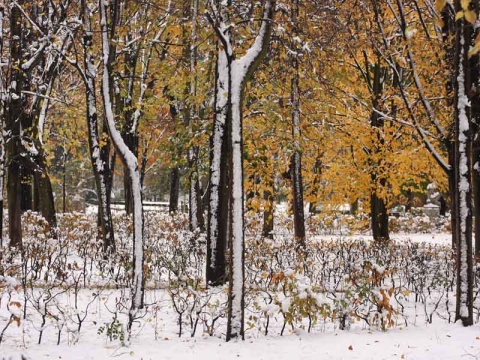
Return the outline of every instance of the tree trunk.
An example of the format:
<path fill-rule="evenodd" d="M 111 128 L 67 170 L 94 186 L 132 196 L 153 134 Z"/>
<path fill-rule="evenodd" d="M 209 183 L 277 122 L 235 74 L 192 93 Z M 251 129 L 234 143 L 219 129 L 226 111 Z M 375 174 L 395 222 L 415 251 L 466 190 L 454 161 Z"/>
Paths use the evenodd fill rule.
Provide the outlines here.
<path fill-rule="evenodd" d="M 194 231 L 198 228 L 201 232 L 205 232 L 203 209 L 203 204 L 201 196 L 201 192 L 199 179 L 198 166 L 198 159 L 196 154 L 198 153 L 198 148 L 191 148 L 188 152 L 194 152 L 194 155 L 189 155 L 189 166 L 190 170 L 189 183 L 190 183 L 189 190 L 189 227 L 190 231 Z"/>
<path fill-rule="evenodd" d="M 86 116 L 88 132 L 88 140 L 91 163 L 96 185 L 98 204 L 98 212 L 99 234 L 102 240 L 104 253 L 106 255 L 111 252 L 115 251 L 114 231 L 111 210 L 111 200 L 110 195 L 111 185 L 109 180 L 111 176 L 109 171 L 112 171 L 109 159 L 109 140 L 105 140 L 102 146 L 99 135 L 99 130 L 96 99 L 95 95 L 96 91 L 96 70 L 93 57 L 91 53 L 91 48 L 93 44 L 93 32 L 91 22 L 91 14 L 85 0 L 82 1 L 83 15 L 83 20 L 85 31 L 83 42 L 84 78 L 86 89 Z M 105 139 L 109 138 L 104 135 Z"/>
<path fill-rule="evenodd" d="M 381 175 L 384 161 L 383 153 L 379 160 L 375 159 L 370 161 L 371 180 L 373 187 L 370 198 L 371 202 L 371 223 L 373 239 L 376 241 L 384 241 L 389 239 L 388 216 L 385 200 L 379 194 L 386 186 L 386 179 Z M 372 109 L 379 110 L 383 89 L 383 83 L 385 74 L 378 61 L 373 66 Z M 376 111 L 372 110 L 370 117 L 370 123 L 375 133 L 377 144 L 374 144 L 371 153 L 376 155 L 383 150 L 384 141 L 382 134 L 384 124 L 384 120 Z"/>
<path fill-rule="evenodd" d="M 230 165 L 231 173 L 230 182 L 231 186 L 230 191 L 230 207 L 229 211 L 230 215 L 230 266 L 229 299 L 227 331 L 227 341 L 233 338 L 240 337 L 244 340 L 244 290 L 245 286 L 244 281 L 244 208 L 243 173 L 243 143 L 242 112 L 242 93 L 245 80 L 245 76 L 241 77 L 236 67 L 231 68 L 230 82 L 229 86 L 230 90 L 229 112 L 232 112 L 227 117 L 227 121 L 231 117 L 231 126 L 229 135 L 230 139 L 231 152 Z"/>
<path fill-rule="evenodd" d="M 207 285 L 215 286 L 224 284 L 226 281 L 226 259 L 225 254 L 227 242 L 228 208 L 228 188 L 227 184 L 229 167 L 228 166 L 228 143 L 227 134 L 229 133 L 227 125 L 228 80 L 229 64 L 226 54 L 218 48 L 218 55 L 216 67 L 216 75 L 214 108 L 214 119 L 213 134 L 210 149 L 210 183 L 208 191 L 209 202 L 208 207 L 207 248 L 207 260 L 206 279 Z"/>
<path fill-rule="evenodd" d="M 50 231 L 51 235 L 55 237 L 57 236 L 57 224 L 55 206 L 52 186 L 45 161 L 43 149 L 38 142 L 36 146 L 39 152 L 37 156 L 35 156 L 35 162 L 39 168 L 34 173 L 34 182 L 36 186 L 36 190 L 38 193 L 38 210 L 40 213 L 46 220 L 51 228 Z"/>
<path fill-rule="evenodd" d="M 413 205 L 414 196 L 412 190 L 409 189 L 406 191 L 407 201 L 405 208 L 405 210 L 408 214 L 409 213 L 412 211 Z"/>
<path fill-rule="evenodd" d="M 480 262 L 480 192 L 478 187 L 480 186 L 480 175 L 478 169 L 473 169 L 473 205 L 474 213 L 473 215 L 475 219 L 475 247 L 474 245 L 475 252 L 474 256 L 477 264 Z M 478 162 L 480 158 L 480 147 L 479 149 L 477 143 L 473 151 L 473 158 Z"/>
<path fill-rule="evenodd" d="M 456 254 L 457 285 L 456 294 L 457 298 L 455 320 L 461 320 L 464 326 L 473 325 L 473 269 L 472 236 L 472 213 L 471 198 L 472 194 L 471 171 L 471 148 L 472 144 L 471 123 L 471 100 L 472 88 L 477 85 L 477 80 L 472 72 L 471 64 L 469 60 L 468 52 L 473 45 L 472 41 L 475 37 L 473 33 L 473 27 L 462 17 L 457 20 L 455 66 L 456 71 L 455 94 L 455 165 L 456 205 L 458 220 L 455 230 L 458 244 Z M 457 13 L 463 9 L 459 0 L 455 0 L 455 9 Z"/>
<path fill-rule="evenodd" d="M 450 169 L 447 173 L 450 199 L 451 225 L 452 238 L 451 241 L 452 245 L 452 249 L 457 249 L 458 240 L 456 231 L 457 223 L 458 223 L 457 218 L 457 201 L 455 169 L 456 164 L 455 161 L 455 141 L 451 141 L 453 142 L 449 142 L 448 155 Z"/>
<path fill-rule="evenodd" d="M 269 178 L 267 181 L 267 184 L 265 184 L 264 197 L 264 202 L 265 202 L 264 206 L 263 221 L 262 236 L 268 238 L 273 239 L 274 221 L 274 184 L 273 179 Z"/>
<path fill-rule="evenodd" d="M 9 231 L 9 240 L 10 238 L 9 246 L 18 248 L 22 246 L 22 238 L 21 215 L 21 209 L 20 205 L 21 201 L 20 176 L 20 170 L 17 162 L 10 160 L 10 164 L 7 168 L 7 195 L 8 209 Z"/>
<path fill-rule="evenodd" d="M 48 173 L 44 173 L 37 170 L 34 174 L 35 182 L 38 192 L 39 202 L 39 208 L 38 210 L 42 216 L 46 219 L 52 229 L 52 234 L 56 234 L 56 213 L 54 204 L 54 200 L 51 182 Z"/>
<path fill-rule="evenodd" d="M 132 189 L 134 205 L 133 210 L 133 267 L 131 297 L 131 307 L 129 315 L 128 330 L 130 331 L 138 310 L 144 307 L 144 292 L 145 288 L 144 269 L 144 219 L 142 201 L 142 192 L 140 175 L 137 157 L 129 150 L 116 126 L 112 102 L 112 65 L 116 58 L 116 52 L 110 46 L 112 39 L 112 34 L 115 34 L 115 27 L 116 21 L 115 17 L 109 22 L 105 1 L 99 0 L 101 32 L 103 57 L 102 92 L 103 105 L 106 122 L 109 132 L 110 137 L 123 163 L 129 170 L 129 174 L 132 181 Z M 118 2 L 114 2 L 111 14 L 118 14 Z"/>
<path fill-rule="evenodd" d="M 180 175 L 179 168 L 175 166 L 175 167 L 170 170 L 170 190 L 169 207 L 169 211 L 170 213 L 174 213 L 178 211 L 179 196 L 180 182 Z"/>
<path fill-rule="evenodd" d="M 8 88 L 9 96 L 6 114 L 5 130 L 9 134 L 6 142 L 7 162 L 7 191 L 10 247 L 22 247 L 21 212 L 21 180 L 22 174 L 20 168 L 21 147 L 20 138 L 20 118 L 22 111 L 22 100 L 24 96 L 21 92 L 23 88 L 23 73 L 21 69 L 22 59 L 22 46 L 23 32 L 22 15 L 18 6 L 12 6 L 10 13 L 10 31 L 11 35 L 10 44 L 10 75 Z M 24 1 L 18 1 L 22 5 Z"/>
<path fill-rule="evenodd" d="M 21 209 L 22 213 L 31 210 L 38 212 L 40 207 L 39 208 L 39 203 L 38 194 L 34 191 L 39 189 L 36 189 L 34 185 L 32 174 L 31 170 L 24 165 L 20 165 L 21 183 L 20 185 L 21 197 Z"/>
<path fill-rule="evenodd" d="M 371 222 L 373 239 L 380 241 L 389 239 L 388 224 L 388 216 L 386 207 L 384 201 L 375 194 L 377 193 L 371 193 Z"/>
<path fill-rule="evenodd" d="M 0 138 L 0 247 L 3 247 L 3 223 L 4 213 L 3 209 L 4 205 L 4 199 L 3 194 L 5 178 L 5 159 L 6 155 L 5 150 L 5 138 L 4 134 L 5 124 L 5 109 L 6 111 L 5 102 L 7 92 L 5 79 L 6 75 L 2 68 L 0 70 Z M 0 5 L 0 54 L 3 54 L 3 43 L 4 45 L 3 36 L 3 23 L 5 14 L 3 5 Z M 1 255 L 0 258 L 1 261 Z"/>
<path fill-rule="evenodd" d="M 476 163 L 476 169 L 473 170 L 473 177 L 474 209 L 474 213 L 475 225 L 474 231 L 475 237 L 474 256 L 477 264 L 480 263 L 480 187 L 480 169 L 477 167 L 480 163 L 480 144 L 478 141 L 479 134 L 478 125 L 477 126 L 477 139 L 476 139 L 473 151 L 473 158 Z"/>
<path fill-rule="evenodd" d="M 296 50 L 291 52 L 290 59 L 292 66 L 293 74 L 291 82 L 292 125 L 292 133 L 294 152 L 292 156 L 292 175 L 293 197 L 294 233 L 297 249 L 305 249 L 305 237 L 306 239 L 303 193 L 302 165 L 300 140 L 301 136 L 300 123 L 300 100 L 299 77 L 299 64 L 298 57 L 301 49 L 297 49 L 297 40 L 293 39 L 291 46 Z M 294 0 L 292 6 L 291 15 L 291 19 L 293 26 L 293 37 L 297 37 L 299 32 L 298 16 L 299 12 L 299 0 Z"/>
<path fill-rule="evenodd" d="M 133 202 L 132 185 L 130 177 L 128 168 L 124 167 L 123 170 L 123 176 L 124 194 L 124 198 L 125 208 L 126 214 L 131 215 L 133 211 Z"/>

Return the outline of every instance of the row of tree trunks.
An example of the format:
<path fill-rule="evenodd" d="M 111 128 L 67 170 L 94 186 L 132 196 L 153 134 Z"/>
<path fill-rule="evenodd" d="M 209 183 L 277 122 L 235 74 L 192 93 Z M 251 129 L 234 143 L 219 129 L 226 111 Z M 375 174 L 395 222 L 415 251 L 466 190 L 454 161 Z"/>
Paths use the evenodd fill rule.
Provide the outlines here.
<path fill-rule="evenodd" d="M 56 80 L 63 69 L 61 61 L 61 53 L 71 47 L 72 41 L 68 34 L 59 30 L 67 15 L 70 4 L 69 0 L 60 6 L 53 2 L 43 2 L 32 4 L 25 1 L 19 1 L 11 6 L 9 22 L 10 26 L 10 57 L 8 85 L 4 115 L 5 119 L 5 128 L 7 135 L 5 140 L 7 160 L 5 166 L 7 170 L 7 193 L 9 213 L 9 228 L 10 246 L 20 248 L 22 244 L 21 225 L 21 212 L 32 209 L 40 212 L 48 222 L 51 229 L 51 236 L 56 236 L 56 214 L 52 187 L 47 168 L 46 155 L 43 145 L 43 129 L 50 105 L 50 96 Z M 47 51 L 50 38 L 41 36 L 43 33 L 56 34 L 58 41 L 55 45 L 60 46 L 60 51 Z M 50 21 L 38 21 L 44 13 L 52 14 Z M 32 54 L 30 45 L 37 43 L 40 49 Z M 33 20 L 41 31 L 36 31 L 29 25 Z M 35 84 L 30 80 L 35 79 Z"/>

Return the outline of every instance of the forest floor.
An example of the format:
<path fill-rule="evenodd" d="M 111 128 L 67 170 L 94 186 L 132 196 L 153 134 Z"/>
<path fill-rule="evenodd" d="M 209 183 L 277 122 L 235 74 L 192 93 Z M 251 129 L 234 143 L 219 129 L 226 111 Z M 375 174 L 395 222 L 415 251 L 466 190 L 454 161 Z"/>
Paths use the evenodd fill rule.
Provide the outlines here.
<path fill-rule="evenodd" d="M 26 348 L 5 343 L 0 346 L 0 351 L 5 359 L 21 359 L 20 353 L 27 359 L 69 359 L 73 360 L 88 359 L 186 359 L 207 360 L 243 359 L 254 360 L 337 359 L 369 359 L 373 360 L 388 359 L 450 359 L 454 360 L 465 359 L 480 359 L 480 330 L 478 325 L 467 328 L 457 324 L 436 323 L 427 326 L 423 325 L 412 326 L 402 329 L 389 330 L 385 332 L 365 330 L 336 331 L 312 334 L 295 332 L 281 337 L 277 335 L 261 336 L 247 335 L 246 340 L 227 343 L 222 339 L 206 336 L 191 338 L 166 337 L 156 340 L 141 336 L 132 340 L 131 344 L 127 347 L 106 343 L 104 339 L 96 335 L 95 330 L 86 332 L 76 345 L 62 344 L 58 346 L 52 342 L 39 345 L 30 345 Z"/>
<path fill-rule="evenodd" d="M 190 337 L 189 328 L 184 330 L 183 337 L 178 337 L 177 314 L 169 304 L 169 296 L 165 290 L 149 290 L 146 302 L 153 301 L 162 308 L 154 316 L 146 317 L 133 327 L 131 340 L 123 339 L 126 316 L 119 313 L 118 328 L 113 328 L 109 334 L 101 326 L 112 322 L 112 312 L 105 310 L 113 307 L 117 297 L 122 296 L 121 290 L 103 290 L 102 295 L 92 306 L 79 334 L 63 330 L 58 346 L 58 327 L 51 324 L 44 329 L 41 345 L 37 345 L 40 328 L 39 324 L 23 322 L 9 328 L 0 346 L 0 359 L 77 359 L 194 359 L 198 360 L 233 359 L 353 359 L 480 359 L 480 328 L 478 324 L 465 328 L 459 324 L 449 323 L 444 319 L 434 318 L 432 324 L 426 324 L 420 310 L 410 315 L 407 320 L 400 319 L 395 327 L 386 331 L 368 328 L 360 323 L 354 323 L 349 330 L 340 330 L 337 326 L 317 324 L 312 334 L 300 329 L 285 329 L 283 336 L 279 335 L 282 324 L 281 319 L 272 319 L 268 335 L 252 329 L 247 331 L 245 341 L 224 342 L 224 334 L 218 333 L 210 337 L 199 328 L 194 337 Z M 426 242 L 449 245 L 450 234 L 393 235 L 394 240 L 400 241 L 409 239 L 415 242 Z M 85 289 L 80 292 L 80 302 L 88 303 L 95 289 Z M 321 236 L 331 240 L 335 236 Z M 360 236 L 367 241 L 369 236 Z"/>

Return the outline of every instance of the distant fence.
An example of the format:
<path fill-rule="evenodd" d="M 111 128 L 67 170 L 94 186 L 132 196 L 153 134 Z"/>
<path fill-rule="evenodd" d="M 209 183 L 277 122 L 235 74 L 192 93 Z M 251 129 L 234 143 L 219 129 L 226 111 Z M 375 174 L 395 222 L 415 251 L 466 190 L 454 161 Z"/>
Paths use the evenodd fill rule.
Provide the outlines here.
<path fill-rule="evenodd" d="M 143 201 L 143 210 L 146 212 L 163 212 L 167 213 L 169 210 L 169 202 L 149 201 Z M 111 202 L 111 210 L 120 211 L 125 211 L 125 202 L 121 201 Z M 97 204 L 88 204 L 87 207 L 91 209 L 90 211 L 96 212 Z"/>
<path fill-rule="evenodd" d="M 146 201 L 145 201 L 143 203 L 143 210 L 146 212 L 152 211 L 157 212 L 168 212 L 169 210 L 169 202 Z M 112 202 L 111 205 L 111 209 L 114 210 L 125 210 L 125 202 Z"/>

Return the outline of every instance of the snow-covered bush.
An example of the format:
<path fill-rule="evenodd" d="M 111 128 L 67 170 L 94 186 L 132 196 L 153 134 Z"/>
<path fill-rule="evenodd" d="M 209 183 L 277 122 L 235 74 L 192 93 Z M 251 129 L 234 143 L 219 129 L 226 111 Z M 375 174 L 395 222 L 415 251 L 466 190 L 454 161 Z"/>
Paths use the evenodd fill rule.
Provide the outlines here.
<path fill-rule="evenodd" d="M 246 229 L 245 281 L 246 293 L 245 301 L 247 330 L 265 334 L 285 334 L 292 331 L 321 331 L 334 327 L 342 329 L 357 326 L 382 329 L 436 321 L 453 321 L 455 277 L 453 252 L 450 248 L 429 244 L 393 241 L 381 243 L 340 238 L 321 240 L 310 237 L 305 250 L 297 252 L 289 216 L 283 216 L 278 219 L 272 239 L 261 237 L 261 218 L 248 219 Z M 123 215 L 114 215 L 116 253 L 105 257 L 99 240 L 96 216 L 78 213 L 62 215 L 59 219 L 59 228 L 54 238 L 45 221 L 35 213 L 24 214 L 24 247 L 22 251 L 2 248 L 0 267 L 0 340 L 7 341 L 18 331 L 29 332 L 32 341 L 41 342 L 44 337 L 74 344 L 93 322 L 100 335 L 117 344 L 128 343 L 130 332 L 122 325 L 129 323 L 132 245 L 131 220 Z M 146 296 L 145 307 L 134 320 L 134 337 L 149 323 L 154 324 L 154 338 L 158 338 L 162 328 L 160 321 L 171 321 L 180 336 L 222 336 L 225 331 L 227 307 L 227 287 L 206 288 L 204 279 L 206 246 L 204 234 L 189 231 L 187 216 L 180 214 L 145 213 L 145 264 Z M 351 229 L 356 218 L 346 217 L 340 220 Z M 166 313 L 173 314 L 175 319 L 162 316 Z M 414 220 L 420 224 L 428 224 L 426 220 Z M 480 283 L 480 275 L 477 271 L 476 284 Z"/>

